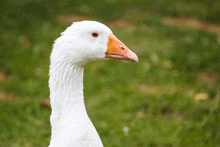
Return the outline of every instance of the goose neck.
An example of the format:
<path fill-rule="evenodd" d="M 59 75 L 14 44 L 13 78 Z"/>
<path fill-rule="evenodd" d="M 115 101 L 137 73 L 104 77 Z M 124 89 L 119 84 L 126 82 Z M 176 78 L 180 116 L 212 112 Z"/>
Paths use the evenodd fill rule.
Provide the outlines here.
<path fill-rule="evenodd" d="M 83 89 L 83 77 L 84 67 L 78 66 L 73 64 L 62 62 L 60 63 L 51 63 L 50 67 L 49 76 L 50 74 L 49 83 L 50 92 L 51 106 L 53 112 L 58 111 L 60 114 L 62 110 L 69 109 L 75 109 L 74 105 L 80 104 L 84 104 Z"/>

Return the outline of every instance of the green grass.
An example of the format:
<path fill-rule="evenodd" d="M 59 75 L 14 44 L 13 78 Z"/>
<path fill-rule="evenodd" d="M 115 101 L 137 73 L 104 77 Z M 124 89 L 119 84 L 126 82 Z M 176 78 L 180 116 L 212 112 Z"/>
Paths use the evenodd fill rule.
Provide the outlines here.
<path fill-rule="evenodd" d="M 220 146 L 220 139 L 219 79 L 212 82 L 202 80 L 198 75 L 199 72 L 219 74 L 219 51 L 220 47 L 217 39 L 217 35 L 202 31 L 183 28 L 171 27 L 164 26 L 161 22 L 160 17 L 155 18 L 142 21 L 134 30 L 122 29 L 117 29 L 113 30 L 115 35 L 133 51 L 139 56 L 139 63 L 126 62 L 113 60 L 99 61 L 90 63 L 85 67 L 84 86 L 84 91 L 86 107 L 89 115 L 99 134 L 105 146 L 162 146 L 166 147 L 173 146 Z M 48 76 L 49 56 L 53 42 L 66 27 L 60 24 L 45 22 L 44 23 L 33 26 L 34 30 L 29 30 L 22 36 L 15 32 L 5 31 L 1 40 L 1 50 L 3 54 L 0 60 L 0 70 L 6 72 L 8 80 L 0 82 L 1 91 L 14 94 L 18 98 L 18 102 L 0 102 L 0 146 L 5 147 L 30 147 L 43 147 L 49 145 L 50 135 L 50 126 L 49 119 L 51 109 L 41 104 L 41 101 L 49 97 L 48 80 Z M 195 100 L 196 93 L 204 93 L 208 94 L 209 98 L 205 100 Z M 143 25 L 148 26 L 149 30 L 147 31 L 140 27 Z M 129 128 L 128 132 L 123 131 L 124 128 Z M 12 43 L 8 42 L 12 39 Z"/>

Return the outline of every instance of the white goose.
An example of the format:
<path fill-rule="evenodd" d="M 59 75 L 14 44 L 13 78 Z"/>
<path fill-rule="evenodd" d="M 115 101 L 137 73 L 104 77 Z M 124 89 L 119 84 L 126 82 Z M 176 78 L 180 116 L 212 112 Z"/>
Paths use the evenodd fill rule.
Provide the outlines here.
<path fill-rule="evenodd" d="M 95 128 L 89 118 L 86 111 L 84 102 L 83 91 L 83 79 L 84 65 L 91 61 L 109 58 L 134 61 L 138 62 L 138 57 L 113 35 L 112 31 L 107 26 L 95 21 L 83 21 L 81 22 L 75 22 L 63 32 L 59 38 L 55 41 L 50 58 L 49 84 L 52 113 L 50 118 L 52 129 L 51 141 L 49 147 L 102 147 L 103 145 L 99 136 Z"/>

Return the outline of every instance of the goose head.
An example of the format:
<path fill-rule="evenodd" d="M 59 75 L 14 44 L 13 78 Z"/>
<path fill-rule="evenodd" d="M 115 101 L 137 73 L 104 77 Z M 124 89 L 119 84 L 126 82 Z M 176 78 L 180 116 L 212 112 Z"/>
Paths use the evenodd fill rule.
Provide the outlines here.
<path fill-rule="evenodd" d="M 91 61 L 109 58 L 123 60 L 128 60 L 138 62 L 138 58 L 135 53 L 130 50 L 119 40 L 115 36 L 109 28 L 103 24 L 95 21 L 83 21 L 81 22 L 75 22 L 63 32 L 62 32 L 60 37 L 55 41 L 51 55 L 51 61 L 55 61 L 59 62 L 60 60 L 64 60 L 69 62 L 69 63 L 82 65 L 82 66 Z"/>

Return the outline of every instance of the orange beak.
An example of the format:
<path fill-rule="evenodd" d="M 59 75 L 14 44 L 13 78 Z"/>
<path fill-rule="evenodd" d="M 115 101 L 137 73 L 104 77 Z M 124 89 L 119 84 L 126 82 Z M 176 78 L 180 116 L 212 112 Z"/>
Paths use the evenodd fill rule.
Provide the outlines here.
<path fill-rule="evenodd" d="M 105 58 L 109 58 L 121 60 L 125 60 L 138 62 L 138 58 L 137 55 L 130 50 L 119 40 L 117 38 L 113 33 L 110 33 L 108 37 L 108 42 L 107 47 L 108 47 Z"/>

